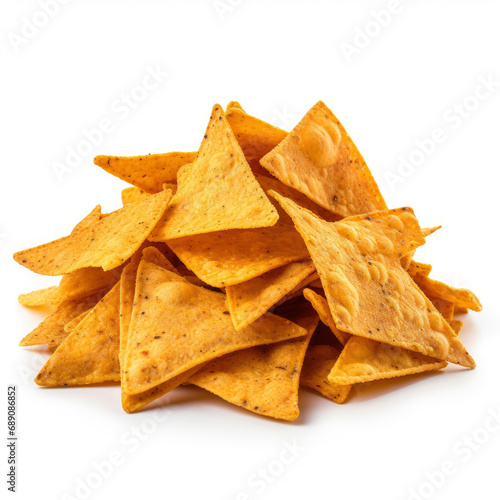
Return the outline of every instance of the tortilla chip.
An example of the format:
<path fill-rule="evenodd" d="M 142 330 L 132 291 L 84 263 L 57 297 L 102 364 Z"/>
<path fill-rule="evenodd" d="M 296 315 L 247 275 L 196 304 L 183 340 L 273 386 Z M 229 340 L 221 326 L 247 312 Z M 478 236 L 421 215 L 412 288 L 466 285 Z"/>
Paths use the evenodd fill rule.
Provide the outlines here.
<path fill-rule="evenodd" d="M 64 332 L 68 334 L 70 334 L 78 325 L 89 313 L 91 309 L 84 311 L 79 315 L 67 323 L 64 327 Z"/>
<path fill-rule="evenodd" d="M 120 380 L 119 347 L 120 341 L 119 320 L 120 286 L 118 282 L 107 295 L 102 298 L 87 316 L 65 340 L 45 364 L 34 380 L 39 386 L 53 386 L 82 385 Z"/>
<path fill-rule="evenodd" d="M 308 335 L 302 338 L 284 341 L 270 345 L 258 346 L 236 352 L 214 360 L 208 364 L 189 379 L 189 382 L 205 389 L 236 405 L 262 415 L 289 421 L 295 420 L 299 416 L 298 399 L 299 380 L 305 353 L 310 339 L 319 321 L 318 316 L 311 310 L 307 310 L 306 314 L 296 320 L 296 324 L 306 329 Z"/>
<path fill-rule="evenodd" d="M 58 286 L 52 286 L 47 288 L 33 291 L 26 294 L 19 294 L 18 299 L 19 303 L 25 306 L 34 307 L 49 304 L 54 304 L 55 299 L 56 301 Z"/>
<path fill-rule="evenodd" d="M 420 290 L 400 264 L 400 257 L 424 243 L 424 238 L 412 210 L 404 208 L 352 217 L 333 223 L 323 221 L 310 212 L 300 208 L 293 202 L 275 193 L 269 193 L 277 199 L 294 221 L 305 241 L 321 280 L 335 324 L 342 331 L 411 350 L 446 361 L 473 368 L 475 363 L 449 325 Z"/>
<path fill-rule="evenodd" d="M 126 157 L 101 155 L 94 157 L 94 163 L 105 170 L 109 173 L 127 182 L 147 193 L 157 193 L 162 191 L 162 187 L 164 183 L 175 183 L 177 178 L 177 173 L 181 167 L 192 162 L 196 159 L 197 152 L 172 152 L 161 154 L 152 154 L 141 156 Z"/>
<path fill-rule="evenodd" d="M 453 303 L 455 307 L 466 308 L 475 311 L 482 311 L 482 306 L 479 300 L 474 293 L 466 289 L 456 288 L 436 280 L 429 278 L 428 275 L 421 271 L 421 266 L 427 266 L 416 262 L 414 267 L 410 267 L 409 272 L 414 281 L 426 296 L 429 297 L 445 300 Z"/>
<path fill-rule="evenodd" d="M 314 272 L 308 276 L 304 279 L 290 292 L 283 297 L 280 301 L 276 303 L 275 307 L 280 306 L 285 303 L 297 297 L 302 297 L 305 287 L 309 285 L 313 281 L 315 281 L 318 277 L 318 272 Z"/>
<path fill-rule="evenodd" d="M 152 241 L 163 241 L 224 230 L 268 227 L 274 225 L 278 219 L 278 213 L 257 182 L 231 129 L 220 106 L 216 105 L 213 109 L 207 129 L 199 151 L 199 156 L 188 168 L 184 167 L 178 172 L 178 189 L 162 219 L 151 235 Z"/>
<path fill-rule="evenodd" d="M 331 383 L 341 385 L 346 385 L 383 379 L 392 378 L 445 368 L 448 363 L 424 355 L 417 352 L 413 352 L 397 346 L 374 341 L 367 338 L 352 336 L 342 351 L 328 378 Z"/>
<path fill-rule="evenodd" d="M 339 121 L 323 102 L 319 101 L 308 112 L 300 122 L 277 147 L 261 159 L 260 164 L 285 184 L 297 190 L 322 207 L 343 217 L 387 209 L 386 204 L 372 175 L 360 153 Z"/>
<path fill-rule="evenodd" d="M 459 320 L 451 319 L 449 322 L 450 325 L 456 334 L 458 336 L 460 332 L 463 327 L 464 323 L 463 322 Z"/>
<path fill-rule="evenodd" d="M 19 344 L 21 346 L 43 345 L 54 346 L 58 347 L 68 335 L 64 329 L 66 324 L 82 313 L 87 312 L 94 307 L 97 302 L 102 298 L 102 294 L 98 294 L 79 300 L 71 300 L 63 303 L 51 314 L 31 332 L 23 338 Z"/>
<path fill-rule="evenodd" d="M 338 350 L 329 345 L 315 345 L 309 347 L 306 353 L 300 379 L 300 385 L 310 388 L 320 393 L 329 399 L 340 404 L 345 402 L 350 392 L 351 386 L 347 385 L 336 385 L 329 381 L 328 377 L 340 354 Z"/>
<path fill-rule="evenodd" d="M 309 254 L 302 239 L 296 230 L 291 219 L 275 200 L 271 200 L 279 213 L 279 219 L 275 226 L 266 228 L 243 230 L 232 230 L 171 240 L 167 243 L 182 262 L 204 282 L 214 287 L 223 287 L 235 285 L 244 282 L 289 263 L 309 258 Z M 259 181 L 265 190 L 272 189 L 280 182 L 273 179 L 262 177 L 258 177 Z"/>
<path fill-rule="evenodd" d="M 327 300 L 323 297 L 310 289 L 305 289 L 303 293 L 304 297 L 310 302 L 318 314 L 322 323 L 329 327 L 332 332 L 342 345 L 345 345 L 351 336 L 350 334 L 342 331 L 337 328 L 329 308 Z"/>
<path fill-rule="evenodd" d="M 310 283 L 309 286 L 315 288 L 321 288 L 322 290 L 322 284 L 320 279 L 318 278 Z"/>
<path fill-rule="evenodd" d="M 234 326 L 237 331 L 247 326 L 260 317 L 270 308 L 289 293 L 309 275 L 315 271 L 311 260 L 303 262 L 294 262 L 268 272 L 262 275 L 237 285 L 226 287 L 225 291 L 227 296 L 228 304 Z"/>
<path fill-rule="evenodd" d="M 272 315 L 267 315 L 239 332 L 235 331 L 228 311 L 225 304 L 225 295 L 207 290 L 185 282 L 182 277 L 148 262 L 142 261 L 138 268 L 134 306 L 130 327 L 128 344 L 124 357 L 122 386 L 125 393 L 133 395 L 143 392 L 165 382 L 193 368 L 222 355 L 252 346 L 277 342 L 306 335 L 305 330 L 285 320 Z"/>
<path fill-rule="evenodd" d="M 148 197 L 142 201 L 130 204 L 114 212 L 82 229 L 75 228 L 72 234 L 55 241 L 14 254 L 14 259 L 27 268 L 40 274 L 51 275 L 67 274 L 79 269 L 89 267 L 102 267 L 105 272 L 117 267 L 124 262 L 139 248 L 163 214 L 171 196 L 171 191 L 167 190 Z"/>
<path fill-rule="evenodd" d="M 238 109 L 242 111 L 244 111 L 241 105 L 238 101 L 231 101 L 227 104 L 226 108 L 226 112 L 233 108 Z"/>
<path fill-rule="evenodd" d="M 430 298 L 431 301 L 435 307 L 440 313 L 447 322 L 453 319 L 454 311 L 454 306 L 451 302 L 440 299 Z"/>
<path fill-rule="evenodd" d="M 226 111 L 226 117 L 241 148 L 247 161 L 251 167 L 253 172 L 257 174 L 269 176 L 269 172 L 260 165 L 259 160 L 273 149 L 287 136 L 287 132 L 280 129 L 266 122 L 247 114 L 243 110 L 234 108 Z"/>
<path fill-rule="evenodd" d="M 135 187 L 131 187 L 124 189 L 121 193 L 122 204 L 123 206 L 140 201 L 144 199 L 151 194 L 143 191 L 139 188 Z"/>

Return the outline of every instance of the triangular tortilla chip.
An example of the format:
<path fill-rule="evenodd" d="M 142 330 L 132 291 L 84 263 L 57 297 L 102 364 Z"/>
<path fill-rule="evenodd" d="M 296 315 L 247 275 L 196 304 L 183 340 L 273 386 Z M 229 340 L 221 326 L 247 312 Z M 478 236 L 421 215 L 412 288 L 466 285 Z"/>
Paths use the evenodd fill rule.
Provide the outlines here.
<path fill-rule="evenodd" d="M 415 263 L 415 265 L 410 267 L 408 271 L 413 280 L 427 297 L 442 299 L 451 302 L 456 306 L 466 308 L 475 311 L 482 311 L 482 306 L 479 300 L 474 293 L 469 290 L 460 288 L 456 288 L 428 277 L 428 273 L 422 272 L 421 268 L 429 265 L 419 263 Z"/>
<path fill-rule="evenodd" d="M 272 315 L 267 315 L 239 332 L 235 331 L 227 308 L 224 294 L 207 290 L 185 282 L 182 277 L 148 262 L 142 261 L 138 269 L 133 310 L 129 333 L 129 339 L 124 358 L 122 385 L 125 392 L 132 395 L 151 389 L 201 364 L 234 351 L 257 345 L 273 343 L 306 335 L 305 330 L 285 320 Z"/>
<path fill-rule="evenodd" d="M 310 109 L 300 122 L 277 147 L 261 159 L 260 164 L 285 184 L 299 191 L 319 205 L 341 216 L 348 216 L 387 209 L 386 204 L 373 177 L 364 160 L 351 139 L 339 121 L 321 100 Z"/>
<path fill-rule="evenodd" d="M 323 221 L 310 212 L 299 207 L 293 202 L 275 193 L 269 193 L 277 199 L 294 221 L 308 248 L 323 285 L 331 313 L 339 330 L 422 353 L 443 360 L 473 368 L 475 363 L 449 325 L 416 285 L 400 264 L 400 257 L 425 242 L 416 218 L 409 207 L 352 217 L 333 223 Z"/>
<path fill-rule="evenodd" d="M 332 332 L 342 345 L 345 345 L 351 336 L 350 334 L 339 330 L 336 326 L 330 311 L 327 300 L 323 297 L 310 289 L 305 289 L 303 293 L 305 298 L 310 302 L 318 314 L 322 323 L 329 327 Z"/>
<path fill-rule="evenodd" d="M 268 272 L 262 275 L 237 285 L 225 287 L 225 291 L 232 320 L 237 331 L 252 323 L 291 291 L 309 275 L 316 271 L 311 260 L 301 262 L 294 262 Z"/>
<path fill-rule="evenodd" d="M 175 183 L 178 170 L 183 166 L 192 162 L 196 159 L 197 152 L 171 152 L 169 153 L 127 157 L 99 155 L 94 158 L 94 163 L 111 174 L 137 187 L 147 193 L 157 193 L 161 191 L 164 183 Z"/>
<path fill-rule="evenodd" d="M 178 189 L 162 219 L 151 235 L 152 241 L 166 241 L 171 239 L 233 229 L 259 228 L 272 226 L 278 221 L 278 213 L 256 180 L 220 106 L 216 105 L 213 109 L 207 129 L 196 160 L 190 166 L 181 168 L 178 173 Z"/>
<path fill-rule="evenodd" d="M 83 385 L 113 381 L 120 382 L 119 346 L 120 340 L 119 322 L 120 286 L 118 282 L 112 289 L 92 310 L 70 335 L 65 340 L 45 364 L 34 380 L 38 385 L 45 386 Z"/>
<path fill-rule="evenodd" d="M 269 176 L 269 172 L 259 164 L 259 160 L 265 155 L 273 149 L 287 136 L 287 132 L 259 119 L 247 114 L 241 109 L 232 108 L 226 111 L 226 117 L 245 156 L 254 173 Z"/>
<path fill-rule="evenodd" d="M 105 272 L 117 267 L 124 262 L 140 247 L 163 214 L 171 197 L 171 191 L 167 190 L 148 197 L 142 201 L 130 204 L 114 212 L 84 228 L 76 230 L 70 235 L 46 244 L 16 253 L 14 259 L 27 268 L 40 274 L 51 275 L 67 274 L 79 269 L 89 267 L 102 267 Z"/>
<path fill-rule="evenodd" d="M 139 265 L 139 259 L 132 259 L 131 263 L 127 265 L 122 274 L 120 289 L 120 366 L 123 367 L 123 357 L 128 344 L 130 322 L 133 310 L 133 306 L 135 294 L 137 269 Z M 142 393 L 134 395 L 129 395 L 122 390 L 121 392 L 122 408 L 129 413 L 137 411 L 146 405 L 162 396 L 172 388 L 172 382 L 160 385 Z M 153 247 L 147 247 L 142 253 L 142 260 L 153 263 L 165 269 L 177 272 L 173 267 L 170 261 L 157 249 Z M 179 383 L 185 380 L 197 370 L 191 370 L 190 373 L 184 374 Z"/>
<path fill-rule="evenodd" d="M 320 393 L 329 399 L 340 404 L 345 402 L 350 392 L 351 385 L 338 385 L 329 381 L 328 377 L 340 354 L 338 350 L 329 345 L 315 345 L 309 347 L 306 353 L 300 379 L 300 385 L 310 388 Z"/>
<path fill-rule="evenodd" d="M 57 297 L 58 286 L 52 286 L 47 288 L 37 290 L 23 294 L 19 294 L 18 299 L 19 303 L 25 306 L 34 307 L 49 304 L 54 305 L 58 302 Z"/>
<path fill-rule="evenodd" d="M 121 194 L 122 204 L 123 206 L 140 201 L 148 197 L 150 194 L 136 187 L 130 187 L 122 190 Z"/>
<path fill-rule="evenodd" d="M 67 323 L 64 327 L 64 332 L 68 334 L 70 334 L 86 316 L 89 314 L 90 310 L 85 310 L 87 311 L 84 311 L 79 315 Z"/>
<path fill-rule="evenodd" d="M 226 108 L 226 112 L 233 108 L 238 109 L 242 111 L 244 111 L 244 110 L 241 105 L 238 101 L 231 101 L 227 104 Z"/>
<path fill-rule="evenodd" d="M 328 378 L 332 384 L 345 385 L 397 377 L 441 369 L 447 366 L 446 362 L 395 346 L 361 337 L 352 336 L 346 344 Z"/>
<path fill-rule="evenodd" d="M 275 226 L 266 228 L 243 230 L 232 230 L 171 240 L 167 243 L 185 265 L 207 284 L 216 287 L 232 286 L 246 281 L 289 263 L 309 258 L 309 254 L 302 239 L 296 230 L 291 219 L 275 200 L 271 200 L 279 212 L 279 219 Z M 272 189 L 281 183 L 273 179 L 260 177 L 259 181 L 265 190 Z"/>
<path fill-rule="evenodd" d="M 262 415 L 290 421 L 294 420 L 299 416 L 298 399 L 298 392 L 300 375 L 305 353 L 311 336 L 318 323 L 319 319 L 314 311 L 308 310 L 306 315 L 297 319 L 296 323 L 307 330 L 308 335 L 302 338 L 285 341 L 270 345 L 260 346 L 242 350 L 215 360 L 208 364 L 189 379 L 189 382 L 205 389 L 236 405 Z"/>
<path fill-rule="evenodd" d="M 68 335 L 65 331 L 65 325 L 82 313 L 90 311 L 102 297 L 101 293 L 78 300 L 71 300 L 63 303 L 51 314 L 31 332 L 23 338 L 19 344 L 21 346 L 27 346 L 47 344 L 49 347 L 54 346 L 59 346 Z"/>

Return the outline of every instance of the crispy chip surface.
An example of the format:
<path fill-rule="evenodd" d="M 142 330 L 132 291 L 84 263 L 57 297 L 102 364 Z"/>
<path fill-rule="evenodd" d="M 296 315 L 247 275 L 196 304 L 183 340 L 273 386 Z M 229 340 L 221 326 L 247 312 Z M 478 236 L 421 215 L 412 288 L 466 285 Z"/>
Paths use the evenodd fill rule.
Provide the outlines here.
<path fill-rule="evenodd" d="M 294 221 L 308 248 L 323 285 L 331 313 L 338 329 L 356 335 L 398 346 L 446 361 L 464 365 L 471 368 L 475 366 L 474 361 L 446 321 L 414 283 L 399 261 L 402 256 L 425 242 L 419 225 L 411 209 L 406 208 L 377 212 L 366 215 L 352 217 L 333 223 L 323 221 L 310 212 L 299 207 L 293 202 L 275 193 L 271 193 L 282 205 Z"/>
<path fill-rule="evenodd" d="M 162 219 L 151 235 L 152 241 L 165 241 L 182 237 L 215 232 L 223 230 L 257 228 L 273 226 L 278 221 L 278 214 L 255 178 L 220 106 L 216 105 L 213 109 L 207 129 L 196 160 L 190 165 L 179 170 L 177 179 L 178 189 Z"/>
<path fill-rule="evenodd" d="M 305 353 L 311 336 L 320 320 L 314 311 L 304 308 L 299 316 L 294 318 L 296 323 L 307 330 L 308 335 L 304 337 L 268 345 L 253 347 L 216 359 L 208 364 L 189 379 L 189 382 L 205 389 L 238 406 L 263 415 L 290 421 L 294 420 L 299 416 L 298 397 L 299 380 Z"/>
<path fill-rule="evenodd" d="M 339 121 L 321 100 L 310 109 L 300 122 L 277 147 L 261 159 L 260 163 L 283 183 L 299 191 L 319 205 L 341 216 L 348 216 L 387 209 L 386 204 L 373 177 L 364 160 L 351 139 Z"/>
<path fill-rule="evenodd" d="M 315 345 L 309 347 L 306 353 L 300 379 L 300 385 L 311 388 L 335 402 L 340 404 L 345 402 L 350 392 L 351 386 L 347 385 L 338 385 L 331 382 L 328 377 L 340 354 L 338 350 L 329 345 Z"/>
<path fill-rule="evenodd" d="M 16 253 L 14 257 L 17 262 L 31 270 L 40 274 L 51 275 L 67 274 L 82 268 L 93 267 L 100 267 L 105 271 L 115 268 L 123 263 L 140 247 L 163 214 L 171 197 L 171 191 L 166 190 L 135 203 L 132 203 L 84 227 L 77 226 L 70 235 L 40 246 Z"/>
<path fill-rule="evenodd" d="M 237 285 L 226 287 L 225 291 L 232 320 L 237 331 L 250 324 L 265 313 L 271 307 L 282 299 L 307 277 L 315 271 L 312 261 L 308 260 L 303 262 L 294 262 L 268 272 L 262 275 Z"/>
<path fill-rule="evenodd" d="M 328 378 L 331 383 L 341 385 L 348 385 L 357 383 L 397 377 L 441 369 L 447 366 L 446 362 L 429 357 L 394 345 L 390 345 L 362 337 L 352 336 L 343 349 Z"/>
<path fill-rule="evenodd" d="M 119 347 L 120 341 L 119 320 L 120 286 L 118 282 L 108 294 L 101 299 L 91 311 L 75 329 L 64 341 L 46 363 L 34 380 L 38 385 L 47 386 L 82 385 L 114 381 L 120 381 Z"/>
<path fill-rule="evenodd" d="M 197 152 L 172 152 L 163 154 L 153 154 L 140 156 L 126 157 L 101 155 L 94 158 L 94 163 L 111 174 L 135 186 L 146 193 L 157 193 L 161 191 L 163 184 L 176 182 L 178 172 L 181 167 L 192 162 L 196 159 Z"/>
<path fill-rule="evenodd" d="M 183 263 L 201 279 L 210 285 L 216 287 L 222 287 L 234 285 L 247 281 L 266 272 L 290 263 L 309 258 L 309 254 L 303 240 L 295 228 L 291 219 L 275 200 L 271 200 L 279 213 L 279 220 L 274 226 L 265 228 L 242 230 L 231 230 L 171 240 L 167 243 Z M 272 189 L 279 185 L 279 181 L 264 177 L 259 177 L 259 182 L 265 190 Z"/>
<path fill-rule="evenodd" d="M 54 346 L 58 347 L 67 336 L 65 329 L 65 325 L 84 312 L 87 312 L 94 307 L 97 302 L 103 297 L 100 293 L 96 295 L 87 297 L 83 299 L 67 301 L 63 303 L 30 333 L 23 338 L 19 344 L 21 346 L 41 345 L 46 344 L 50 347 Z"/>
<path fill-rule="evenodd" d="M 306 335 L 304 329 L 288 321 L 273 315 L 266 315 L 239 332 L 235 331 L 226 303 L 226 296 L 218 292 L 213 292 L 185 282 L 183 278 L 154 264 L 142 261 L 138 268 L 134 306 L 130 327 L 128 343 L 124 358 L 122 385 L 125 392 L 132 395 L 140 393 L 166 382 L 184 372 L 222 355 L 252 346 L 277 342 Z"/>

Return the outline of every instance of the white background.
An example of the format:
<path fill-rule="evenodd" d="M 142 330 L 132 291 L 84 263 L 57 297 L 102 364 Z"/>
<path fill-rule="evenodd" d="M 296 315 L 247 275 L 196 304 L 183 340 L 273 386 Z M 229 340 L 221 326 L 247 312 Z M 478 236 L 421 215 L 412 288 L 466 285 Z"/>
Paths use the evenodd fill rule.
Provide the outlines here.
<path fill-rule="evenodd" d="M 389 2 L 335 1 L 150 1 L 72 0 L 21 43 L 23 26 L 41 10 L 36 1 L 3 0 L 0 14 L 2 63 L 0 98 L 1 142 L 1 248 L 2 412 L 5 416 L 6 385 L 18 384 L 18 499 L 83 498 L 78 481 L 101 482 L 89 495 L 89 499 L 136 498 L 231 500 L 239 498 L 280 499 L 326 498 L 391 500 L 411 498 L 411 490 L 420 491 L 422 499 L 499 498 L 500 431 L 483 431 L 489 412 L 500 412 L 498 304 L 500 86 L 478 104 L 472 98 L 481 78 L 500 82 L 499 2 L 403 1 L 386 26 L 373 25 L 373 13 L 389 7 Z M 57 283 L 58 279 L 38 276 L 13 263 L 11 253 L 64 235 L 98 203 L 107 211 L 119 208 L 122 183 L 92 164 L 94 154 L 126 155 L 198 149 L 213 103 L 224 104 L 236 98 L 248 112 L 289 130 L 318 98 L 324 100 L 343 122 L 370 166 L 390 207 L 412 206 L 423 226 L 444 225 L 418 253 L 418 260 L 434 264 L 433 276 L 477 292 L 485 311 L 467 315 L 461 337 L 478 364 L 474 371 L 450 367 L 443 373 L 370 384 L 360 389 L 343 407 L 308 391 L 300 391 L 301 418 L 289 425 L 242 411 L 198 389 L 175 389 L 164 408 L 128 415 L 121 410 L 118 387 L 40 389 L 32 380 L 47 353 L 42 349 L 17 347 L 19 340 L 42 320 L 48 311 L 25 309 L 17 303 L 17 294 Z M 53 169 L 54 162 L 64 163 L 68 147 L 75 148 L 104 117 L 112 121 L 114 129 L 60 180 Z M 418 140 L 429 139 L 438 127 L 447 138 L 392 188 L 388 173 L 398 173 L 399 157 L 409 158 Z M 141 83 L 150 66 L 170 74 L 133 109 L 126 111 L 115 101 Z M 372 36 L 348 61 L 341 44 L 351 43 L 367 25 Z M 118 454 L 123 458 L 110 475 L 99 481 L 93 465 Z M 424 484 L 448 460 L 454 472 L 438 488 Z M 278 465 L 283 443 L 295 443 L 301 449 L 291 464 Z M 259 489 L 251 479 L 270 467 L 276 477 Z M 453 118 L 465 99 L 470 110 L 466 118 Z M 462 439 L 474 435 L 471 445 Z"/>

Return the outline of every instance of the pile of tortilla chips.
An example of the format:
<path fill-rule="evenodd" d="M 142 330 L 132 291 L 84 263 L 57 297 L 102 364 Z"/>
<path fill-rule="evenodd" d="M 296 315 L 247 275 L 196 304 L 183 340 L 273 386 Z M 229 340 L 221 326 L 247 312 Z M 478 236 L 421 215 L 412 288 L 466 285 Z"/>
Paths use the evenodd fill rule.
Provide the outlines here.
<path fill-rule="evenodd" d="M 20 303 L 27 306 L 54 305 L 54 311 L 19 343 L 23 346 L 46 344 L 52 354 L 35 379 L 38 385 L 53 387 L 120 382 L 123 410 L 133 413 L 182 384 L 199 386 L 238 406 L 260 414 L 286 420 L 297 418 L 299 385 L 310 388 L 339 404 L 347 400 L 353 385 L 441 369 L 449 362 L 472 368 L 476 365 L 458 336 L 463 324 L 456 316 L 482 307 L 473 292 L 452 287 L 429 277 L 432 266 L 413 261 L 415 251 L 438 228 L 422 229 L 410 207 L 389 210 L 367 165 L 341 123 L 321 101 L 312 107 L 292 131 L 286 132 L 246 113 L 237 102 L 231 102 L 225 111 L 215 104 L 198 152 L 176 152 L 133 157 L 97 156 L 94 164 L 132 185 L 122 191 L 123 208 L 104 215 L 98 206 L 79 222 L 69 236 L 14 254 L 15 261 L 38 274 L 62 277 L 59 285 L 19 296 Z"/>

